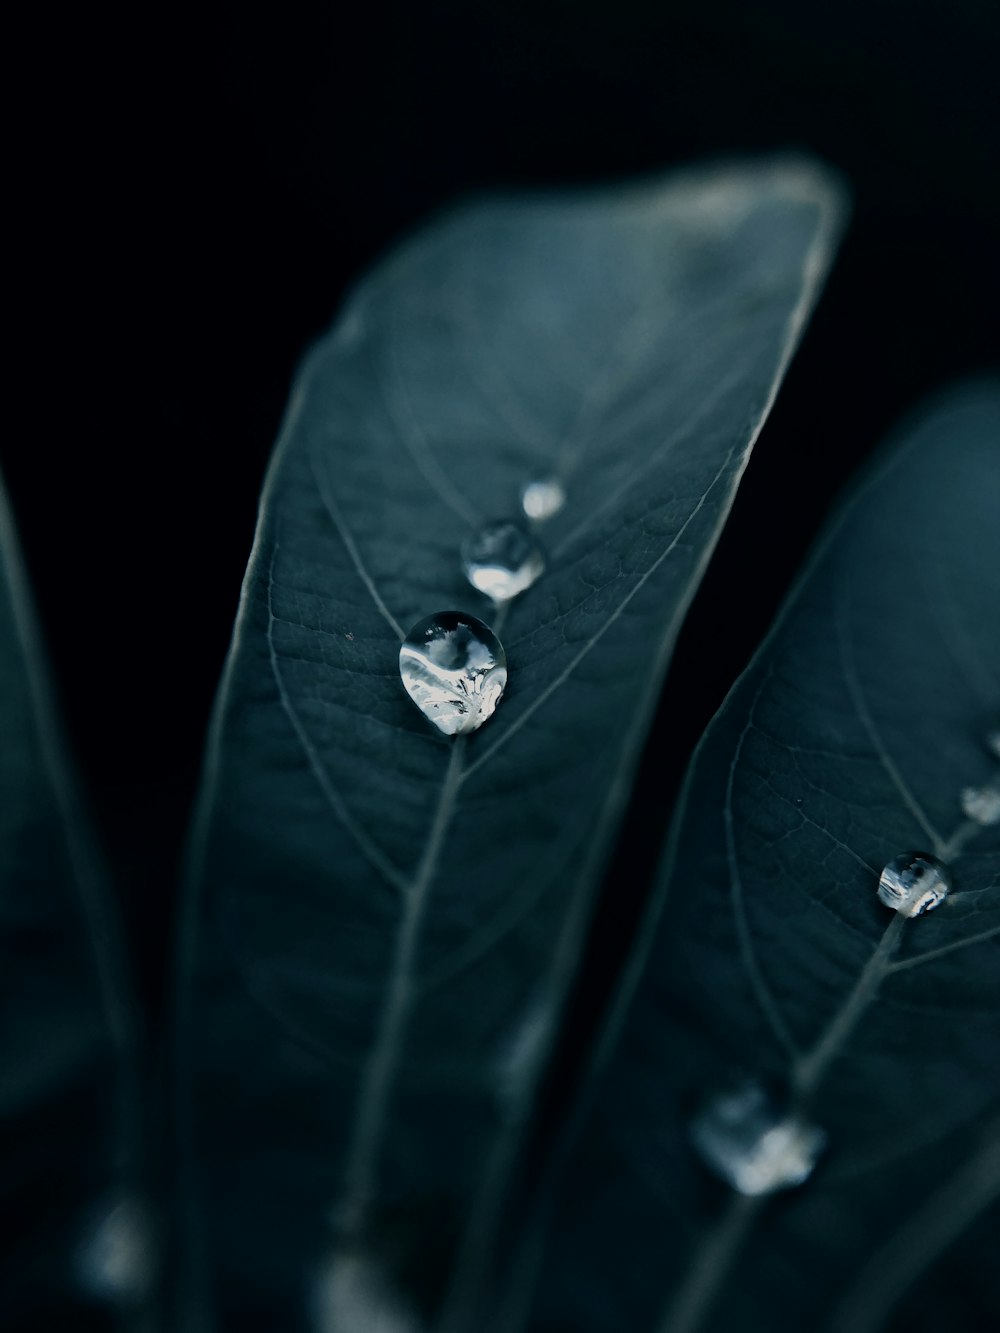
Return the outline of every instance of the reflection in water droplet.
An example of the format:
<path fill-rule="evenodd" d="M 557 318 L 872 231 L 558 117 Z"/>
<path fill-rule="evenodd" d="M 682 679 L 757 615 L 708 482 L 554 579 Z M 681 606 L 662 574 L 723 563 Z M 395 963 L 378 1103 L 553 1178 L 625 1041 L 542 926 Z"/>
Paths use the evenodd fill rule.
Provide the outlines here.
<path fill-rule="evenodd" d="M 749 1084 L 733 1092 L 716 1096 L 705 1106 L 692 1123 L 691 1138 L 699 1154 L 710 1170 L 739 1193 L 750 1196 L 762 1195 L 801 1184 L 809 1177 L 826 1144 L 826 1132 L 799 1116 L 783 1113 L 759 1085 Z"/>
<path fill-rule="evenodd" d="M 1000 784 L 987 784 L 979 787 L 970 786 L 963 789 L 960 794 L 961 809 L 967 818 L 983 826 L 989 826 L 1000 822 Z"/>
<path fill-rule="evenodd" d="M 883 869 L 877 890 L 879 901 L 906 917 L 914 917 L 934 908 L 947 896 L 951 887 L 950 877 L 944 865 L 932 855 L 922 852 L 907 852 L 890 860 Z"/>
<path fill-rule="evenodd" d="M 561 510 L 566 502 L 566 493 L 561 483 L 551 478 L 532 481 L 524 486 L 521 493 L 521 501 L 524 512 L 531 520 L 540 522 L 549 519 Z"/>
<path fill-rule="evenodd" d="M 486 524 L 462 540 L 461 557 L 464 573 L 474 587 L 497 602 L 508 601 L 530 587 L 544 571 L 544 560 L 540 548 L 529 532 L 515 522 L 503 520 Z"/>
<path fill-rule="evenodd" d="M 458 612 L 439 612 L 421 621 L 412 628 L 400 649 L 399 668 L 403 685 L 420 710 L 439 730 L 448 735 L 475 731 L 494 713 L 507 683 L 506 655 L 498 638 L 487 625 L 473 616 Z"/>
<path fill-rule="evenodd" d="M 123 1306 L 133 1306 L 141 1302 L 151 1289 L 157 1266 L 156 1247 L 151 1223 L 146 1208 L 136 1198 L 124 1197 L 112 1203 L 98 1218 L 84 1241 L 79 1254 L 80 1277 L 86 1289 L 99 1299 Z"/>
<path fill-rule="evenodd" d="M 314 1327 L 318 1333 L 419 1333 L 421 1324 L 416 1315 L 391 1285 L 386 1275 L 376 1263 L 362 1254 L 337 1252 L 321 1276 L 314 1297 Z"/>

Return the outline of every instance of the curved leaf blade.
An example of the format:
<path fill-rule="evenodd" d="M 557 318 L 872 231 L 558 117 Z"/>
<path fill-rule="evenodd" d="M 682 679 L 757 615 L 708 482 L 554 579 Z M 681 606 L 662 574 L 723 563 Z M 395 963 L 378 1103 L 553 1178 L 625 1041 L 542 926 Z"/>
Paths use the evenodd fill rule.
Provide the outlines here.
<path fill-rule="evenodd" d="M 267 485 L 210 756 L 192 862 L 184 1048 L 192 1092 L 187 1188 L 191 1253 L 212 1249 L 208 1274 L 189 1269 L 188 1320 L 210 1281 L 222 1317 L 287 1328 L 362 1323 L 380 1300 L 416 1319 L 450 1290 L 449 1319 L 474 1285 L 578 947 L 578 938 L 672 643 L 829 259 L 840 211 L 837 187 L 804 163 L 692 172 L 671 182 L 567 198 L 483 203 L 444 220 L 388 261 L 361 289 L 303 369 Z M 512 511 L 524 481 L 558 475 L 570 500 L 546 528 L 549 568 L 502 625 L 512 675 L 502 709 L 483 731 L 450 747 L 430 731 L 402 692 L 395 660 L 408 625 L 443 606 L 489 615 L 461 577 L 456 552 L 471 523 Z"/>
<path fill-rule="evenodd" d="M 987 384 L 955 393 L 917 424 L 848 508 L 817 555 L 766 642 L 713 721 L 696 753 L 643 946 L 608 1028 L 600 1069 L 543 1215 L 514 1286 L 539 1282 L 531 1329 L 722 1330 L 875 1329 L 918 1270 L 1000 1194 L 995 1115 L 1000 1099 L 1000 824 L 984 827 L 964 815 L 959 792 L 1000 778 L 987 738 L 1000 710 L 1000 387 Z M 829 1133 L 830 1150 L 806 1185 L 768 1202 L 728 1194 L 695 1159 L 687 1127 L 701 1100 L 748 1078 L 781 1088 Z M 907 922 L 881 906 L 875 892 L 882 865 L 910 848 L 933 852 L 951 867 L 955 890 L 935 911 Z M 907 1330 L 975 1324 L 1000 1294 L 980 1240 L 942 1306 L 909 1312 Z"/>
<path fill-rule="evenodd" d="M 119 928 L 108 887 L 78 805 L 53 714 L 31 603 L 5 492 L 0 485 L 0 851 L 0 946 L 2 950 L 3 1040 L 0 1058 L 0 1123 L 4 1141 L 3 1214 L 9 1231 L 0 1274 L 0 1322 L 6 1330 L 66 1327 L 83 1330 L 119 1327 L 139 1319 L 152 1275 L 150 1243 L 138 1196 L 140 1136 L 135 1010 L 126 982 Z"/>

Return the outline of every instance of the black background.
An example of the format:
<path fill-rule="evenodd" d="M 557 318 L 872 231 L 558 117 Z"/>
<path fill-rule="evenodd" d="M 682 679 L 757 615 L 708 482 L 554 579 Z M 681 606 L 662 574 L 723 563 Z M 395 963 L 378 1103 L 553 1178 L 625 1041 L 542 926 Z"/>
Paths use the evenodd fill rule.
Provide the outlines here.
<path fill-rule="evenodd" d="M 73 745 L 122 886 L 147 1001 L 159 1006 L 178 852 L 254 526 L 257 493 L 296 361 L 364 269 L 402 232 L 455 197 L 481 186 L 573 182 L 662 169 L 699 156 L 801 147 L 841 167 L 856 191 L 854 220 L 825 296 L 751 464 L 729 527 L 684 632 L 601 912 L 602 949 L 581 1004 L 596 1004 L 651 868 L 673 792 L 692 744 L 762 633 L 836 492 L 895 420 L 928 391 L 997 362 L 998 6 L 990 4 L 839 3 L 506 3 L 450 0 L 438 4 L 213 6 L 194 13 L 142 5 L 127 15 L 59 15 L 43 7 L 8 33 L 8 60 L 17 88 L 7 134 L 8 326 L 14 346 L 3 459 Z"/>

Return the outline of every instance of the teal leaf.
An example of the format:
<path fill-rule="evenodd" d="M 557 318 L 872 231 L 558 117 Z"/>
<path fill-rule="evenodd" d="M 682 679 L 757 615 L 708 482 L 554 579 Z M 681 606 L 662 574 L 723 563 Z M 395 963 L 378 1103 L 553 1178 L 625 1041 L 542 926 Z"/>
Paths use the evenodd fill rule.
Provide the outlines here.
<path fill-rule="evenodd" d="M 0 485 L 0 865 L 0 933 L 3 1040 L 0 1049 L 0 1127 L 6 1152 L 0 1197 L 7 1236 L 0 1265 L 0 1324 L 6 1330 L 130 1327 L 139 1318 L 154 1274 L 151 1239 L 139 1188 L 141 1138 L 135 1003 L 128 985 L 116 909 L 68 768 L 53 710 L 32 607 L 5 492 Z"/>
<path fill-rule="evenodd" d="M 806 162 L 692 170 L 671 180 L 564 196 L 490 201 L 459 209 L 401 248 L 364 283 L 302 368 L 272 466 L 211 741 L 190 865 L 179 1035 L 181 1154 L 178 1179 L 184 1212 L 183 1318 L 265 1329 L 413 1328 L 434 1308 L 446 1324 L 460 1318 L 482 1271 L 593 898 L 674 640 L 829 261 L 841 211 L 839 186 Z M 510 677 L 501 707 L 482 730 L 451 743 L 433 731 L 401 688 L 399 643 L 415 621 L 446 607 L 490 620 L 506 646 Z M 500 614 L 462 580 L 458 548 L 478 523 L 514 513 L 524 483 L 556 477 L 569 499 L 541 531 L 548 567 L 538 583 Z"/>
<path fill-rule="evenodd" d="M 613 1330 L 874 1333 L 922 1271 L 948 1252 L 950 1269 L 897 1326 L 908 1331 L 989 1327 L 1000 1293 L 983 1215 L 1000 1197 L 1000 825 L 967 817 L 968 789 L 1000 794 L 1000 762 L 991 736 L 1000 716 L 1000 386 L 979 383 L 938 402 L 881 461 L 822 545 L 771 634 L 709 728 L 691 766 L 655 905 L 575 1122 L 519 1257 L 509 1302 L 532 1315 L 506 1325 L 548 1330 Z M 805 1184 L 769 1198 L 744 1198 L 714 1179 L 693 1153 L 689 1128 L 703 1101 L 750 1080 L 775 1090 L 828 1135 L 828 1149 Z M 877 901 L 881 867 L 908 849 L 929 852 L 949 867 L 952 894 L 925 916 L 904 919 Z"/>

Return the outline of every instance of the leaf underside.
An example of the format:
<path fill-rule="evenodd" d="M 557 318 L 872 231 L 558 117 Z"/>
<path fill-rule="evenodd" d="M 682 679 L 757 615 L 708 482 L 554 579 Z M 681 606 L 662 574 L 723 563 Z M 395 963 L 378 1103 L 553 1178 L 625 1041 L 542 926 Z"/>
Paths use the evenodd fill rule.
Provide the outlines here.
<path fill-rule="evenodd" d="M 479 1271 L 577 952 L 581 933 L 670 648 L 828 262 L 840 214 L 838 186 L 807 162 L 693 170 L 670 181 L 571 196 L 491 201 L 457 210 L 396 253 L 362 286 L 301 370 L 267 486 L 212 742 L 191 862 L 180 1044 L 188 1081 L 180 1183 L 188 1216 L 187 1318 L 210 1302 L 224 1327 L 336 1328 L 429 1310 L 459 1310 Z M 548 569 L 502 623 L 511 681 L 495 719 L 457 746 L 434 733 L 404 694 L 397 671 L 398 643 L 413 622 L 441 608 L 493 615 L 460 576 L 458 544 L 479 521 L 514 513 L 522 483 L 553 474 L 565 485 L 569 503 L 544 529 Z"/>
<path fill-rule="evenodd" d="M 644 948 L 607 1035 L 610 1044 L 575 1139 L 544 1207 L 548 1239 L 520 1264 L 520 1304 L 538 1275 L 531 1330 L 612 1330 L 876 1333 L 925 1267 L 932 1271 L 892 1327 L 913 1331 L 994 1327 L 1000 1300 L 988 1213 L 1000 1193 L 1000 824 L 983 828 L 962 814 L 961 790 L 998 781 L 1000 767 L 985 738 L 1000 719 L 1000 389 L 989 382 L 958 391 L 926 413 L 882 463 L 828 537 L 768 639 L 708 730 L 694 761 Z M 741 1204 L 698 1163 L 687 1126 L 703 1098 L 748 1078 L 802 1090 L 801 1106 L 829 1132 L 829 1150 L 807 1184 L 758 1206 Z M 906 850 L 930 851 L 951 866 L 953 893 L 937 910 L 894 927 L 874 893 L 883 864 Z"/>
<path fill-rule="evenodd" d="M 4 1018 L 0 1083 L 0 1130 L 6 1150 L 1 1209 L 7 1233 L 0 1270 L 0 1324 L 6 1330 L 71 1327 L 78 1331 L 116 1327 L 140 1295 L 139 1233 L 122 1234 L 136 1261 L 116 1269 L 105 1262 L 110 1218 L 124 1218 L 123 1207 L 134 1209 L 138 1135 L 133 1018 L 123 979 L 123 962 L 109 895 L 78 811 L 51 712 L 31 607 L 6 496 L 0 486 L 0 858 L 0 988 Z"/>

